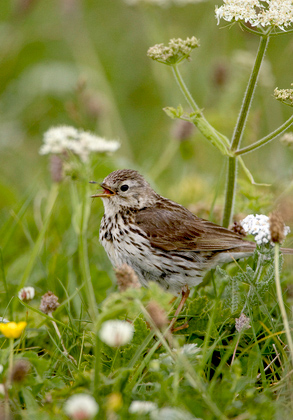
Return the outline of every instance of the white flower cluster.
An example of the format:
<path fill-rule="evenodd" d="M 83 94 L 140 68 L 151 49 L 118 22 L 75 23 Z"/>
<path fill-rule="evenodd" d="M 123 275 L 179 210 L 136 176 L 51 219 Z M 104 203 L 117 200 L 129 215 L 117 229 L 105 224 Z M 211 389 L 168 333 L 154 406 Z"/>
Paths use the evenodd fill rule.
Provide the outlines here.
<path fill-rule="evenodd" d="M 183 41 L 181 38 L 176 39 L 174 38 L 170 40 L 166 47 L 163 43 L 157 44 L 149 48 L 147 52 L 148 57 L 156 61 L 166 64 L 170 65 L 181 62 L 184 58 L 189 58 L 191 53 L 193 49 L 199 47 L 199 41 L 196 37 L 192 36 L 190 39 L 189 37 Z"/>
<path fill-rule="evenodd" d="M 275 98 L 281 102 L 290 106 L 293 106 L 293 89 L 280 89 L 277 87 L 276 89 L 275 87 L 274 94 Z M 290 85 L 293 86 L 293 84 Z"/>
<path fill-rule="evenodd" d="M 35 295 L 35 289 L 32 287 L 25 287 L 21 289 L 18 294 L 19 299 L 23 301 L 27 301 L 33 299 Z"/>
<path fill-rule="evenodd" d="M 81 419 L 86 420 L 91 419 L 99 412 L 99 407 L 97 403 L 93 397 L 87 394 L 80 393 L 80 394 L 73 395 L 69 397 L 64 406 L 64 410 L 67 415 L 74 420 L 79 420 Z"/>
<path fill-rule="evenodd" d="M 158 407 L 156 403 L 148 401 L 144 401 L 136 400 L 134 402 L 133 400 L 129 407 L 129 413 L 134 414 L 141 414 L 139 415 L 147 414 L 157 409 L 158 409 Z"/>
<path fill-rule="evenodd" d="M 120 146 L 119 141 L 108 141 L 91 133 L 68 126 L 51 127 L 49 130 L 45 132 L 43 142 L 44 142 L 39 151 L 40 155 L 51 154 L 60 154 L 70 152 L 80 157 L 81 160 L 85 162 L 88 160 L 90 153 L 95 152 L 100 153 L 115 152 Z"/>
<path fill-rule="evenodd" d="M 132 340 L 134 329 L 133 325 L 125 321 L 117 320 L 110 320 L 103 323 L 101 328 L 99 332 L 99 336 L 101 340 L 106 344 L 111 347 L 119 347 L 124 345 L 128 343 Z"/>
<path fill-rule="evenodd" d="M 247 234 L 252 234 L 255 238 L 255 240 L 258 245 L 263 245 L 267 244 L 271 242 L 271 238 L 270 227 L 269 217 L 265 215 L 261 215 L 255 214 L 257 215 L 249 215 L 244 219 L 240 223 Z M 284 237 L 290 232 L 290 228 L 284 225 Z"/>
<path fill-rule="evenodd" d="M 223 19 L 230 22 L 234 20 L 237 21 L 243 21 L 250 24 L 251 26 L 255 27 L 259 25 L 263 27 L 270 26 L 278 27 L 283 30 L 293 24 L 293 1 L 291 0 L 224 0 L 224 4 L 220 7 L 216 7 L 216 16 L 219 25 L 220 19 Z"/>

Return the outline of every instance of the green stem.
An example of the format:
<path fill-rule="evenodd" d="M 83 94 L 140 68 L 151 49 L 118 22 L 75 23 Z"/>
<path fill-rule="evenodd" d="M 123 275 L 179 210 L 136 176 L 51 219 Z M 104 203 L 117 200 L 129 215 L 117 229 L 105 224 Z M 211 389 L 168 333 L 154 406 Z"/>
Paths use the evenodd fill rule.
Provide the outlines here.
<path fill-rule="evenodd" d="M 254 66 L 251 73 L 240 111 L 235 129 L 233 135 L 232 140 L 231 151 L 238 150 L 238 149 L 241 142 L 245 126 L 247 120 L 255 89 L 261 66 L 265 53 L 267 47 L 269 42 L 269 36 L 267 35 L 261 37 L 259 46 Z"/>
<path fill-rule="evenodd" d="M 236 185 L 237 171 L 238 162 L 236 158 L 230 157 L 228 159 L 228 166 L 226 186 L 225 199 L 225 204 L 223 217 L 222 224 L 225 228 L 229 226 L 231 222 L 233 209 L 234 205 Z"/>
<path fill-rule="evenodd" d="M 193 98 L 186 85 L 183 79 L 179 70 L 178 65 L 177 66 L 176 64 L 172 66 L 172 70 L 176 81 L 180 89 L 189 105 L 192 109 L 194 111 L 200 111 L 200 109 Z M 200 112 L 201 116 L 203 115 Z"/>
<path fill-rule="evenodd" d="M 237 151 L 241 143 L 245 126 L 247 120 L 255 89 L 261 66 L 269 40 L 269 35 L 267 34 L 262 36 L 260 42 L 254 66 L 251 73 L 238 118 L 232 138 L 231 145 L 231 151 Z M 225 202 L 223 218 L 223 226 L 228 227 L 232 219 L 235 196 L 236 189 L 237 167 L 236 157 L 228 157 L 228 168 L 226 186 Z"/>
<path fill-rule="evenodd" d="M 278 243 L 276 243 L 275 246 L 275 254 L 274 258 L 275 266 L 275 279 L 277 295 L 279 305 L 282 317 L 289 348 L 291 358 L 291 362 L 293 366 L 293 342 L 289 324 L 283 300 L 282 293 L 280 278 L 279 271 L 279 251 L 280 247 Z"/>
<path fill-rule="evenodd" d="M 78 252 L 79 250 L 79 258 L 83 280 L 85 284 L 85 288 L 88 302 L 90 315 L 93 321 L 97 318 L 98 314 L 97 303 L 96 305 L 95 294 L 91 279 L 88 256 L 87 245 L 87 233 L 89 210 L 89 205 L 90 203 L 88 198 L 89 194 L 88 186 L 86 185 L 84 189 L 84 194 L 82 198 L 82 211 L 80 224 L 79 241 Z"/>
<path fill-rule="evenodd" d="M 15 293 L 17 296 L 18 291 L 25 286 L 26 282 L 29 277 L 34 266 L 36 260 L 42 248 L 45 236 L 47 232 L 51 217 L 53 213 L 53 208 L 57 199 L 59 190 L 59 184 L 54 183 L 51 188 L 48 199 L 47 204 L 46 211 L 46 215 L 43 224 L 33 248 L 27 265 L 22 276 L 20 283 Z M 13 312 L 15 311 L 15 305 L 19 302 L 16 298 L 13 303 Z"/>
<path fill-rule="evenodd" d="M 279 135 L 283 133 L 288 128 L 293 124 L 293 114 L 288 120 L 277 129 L 268 135 L 251 145 L 244 148 L 238 150 L 234 152 L 234 156 L 242 155 L 250 152 L 265 145 L 267 143 L 274 139 Z"/>
<path fill-rule="evenodd" d="M 180 72 L 177 64 L 172 66 L 173 74 L 178 85 L 187 102 L 192 109 L 195 114 L 193 118 L 188 118 L 187 120 L 193 123 L 203 135 L 209 141 L 216 147 L 219 149 L 222 154 L 226 156 L 231 155 L 229 152 L 230 144 L 228 138 L 223 135 L 216 130 L 205 118 L 201 110 L 196 103 L 184 82 Z M 183 116 L 182 115 L 181 119 L 186 120 Z"/>
<path fill-rule="evenodd" d="M 281 36 L 287 34 L 291 34 L 293 33 L 293 29 L 289 30 L 284 31 L 286 32 L 282 31 L 278 32 L 274 32 L 270 35 L 273 37 Z"/>

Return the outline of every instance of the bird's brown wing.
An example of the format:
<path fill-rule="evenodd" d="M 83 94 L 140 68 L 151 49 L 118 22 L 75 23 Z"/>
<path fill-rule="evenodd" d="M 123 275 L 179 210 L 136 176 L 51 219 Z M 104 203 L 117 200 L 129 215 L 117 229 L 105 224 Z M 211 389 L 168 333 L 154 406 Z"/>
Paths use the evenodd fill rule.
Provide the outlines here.
<path fill-rule="evenodd" d="M 255 243 L 243 240 L 241 236 L 234 232 L 208 221 L 201 219 L 194 215 L 182 206 L 167 200 L 165 202 L 159 203 L 153 207 L 141 209 L 136 215 L 135 220 L 137 224 L 148 236 L 152 246 L 158 248 L 168 251 L 210 251 L 231 250 L 236 248 L 240 252 L 252 252 L 255 247 Z"/>

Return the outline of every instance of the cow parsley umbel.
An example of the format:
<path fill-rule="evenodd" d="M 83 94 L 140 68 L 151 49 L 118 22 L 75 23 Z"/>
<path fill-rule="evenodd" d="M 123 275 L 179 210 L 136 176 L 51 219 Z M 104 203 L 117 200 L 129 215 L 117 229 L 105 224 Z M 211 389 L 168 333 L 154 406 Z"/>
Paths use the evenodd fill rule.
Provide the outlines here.
<path fill-rule="evenodd" d="M 279 101 L 286 105 L 292 106 L 293 108 L 293 89 L 283 89 L 275 88 L 274 93 L 275 98 Z M 292 85 L 293 87 L 293 84 L 291 84 Z M 292 7 L 293 9 L 293 6 Z"/>
<path fill-rule="evenodd" d="M 179 63 L 185 59 L 189 59 L 191 53 L 193 49 L 199 47 L 199 40 L 194 36 L 183 41 L 181 38 L 176 39 L 174 38 L 170 40 L 166 47 L 163 43 L 154 45 L 155 46 L 150 47 L 147 53 L 148 57 L 156 61 L 169 65 L 174 65 Z"/>
<path fill-rule="evenodd" d="M 267 0 L 263 1 L 255 0 L 224 0 L 224 4 L 220 7 L 216 6 L 216 16 L 219 25 L 220 19 L 223 19 L 229 22 L 242 21 L 254 27 L 262 28 L 269 27 L 273 27 L 278 28 L 284 31 L 285 30 L 292 26 L 293 20 L 293 0 Z"/>
<path fill-rule="evenodd" d="M 87 162 L 91 153 L 108 153 L 115 152 L 120 146 L 119 142 L 115 140 L 106 140 L 103 138 L 89 132 L 83 131 L 70 126 L 60 126 L 58 127 L 53 127 L 46 131 L 43 138 L 44 143 L 41 147 L 39 152 L 41 155 L 48 154 L 62 154 L 71 153 L 79 157 L 83 162 Z"/>

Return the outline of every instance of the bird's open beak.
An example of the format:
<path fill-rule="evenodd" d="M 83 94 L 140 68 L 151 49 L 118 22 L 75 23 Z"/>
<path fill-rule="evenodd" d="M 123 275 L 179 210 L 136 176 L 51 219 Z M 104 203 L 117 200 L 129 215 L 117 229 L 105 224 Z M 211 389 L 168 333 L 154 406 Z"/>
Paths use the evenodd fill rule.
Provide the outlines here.
<path fill-rule="evenodd" d="M 114 191 L 105 184 L 103 183 L 100 184 L 100 185 L 103 189 L 104 190 L 100 193 L 96 193 L 98 194 L 91 195 L 91 198 L 102 197 L 110 197 L 116 194 Z M 96 182 L 92 182 L 90 183 L 94 183 Z"/>

